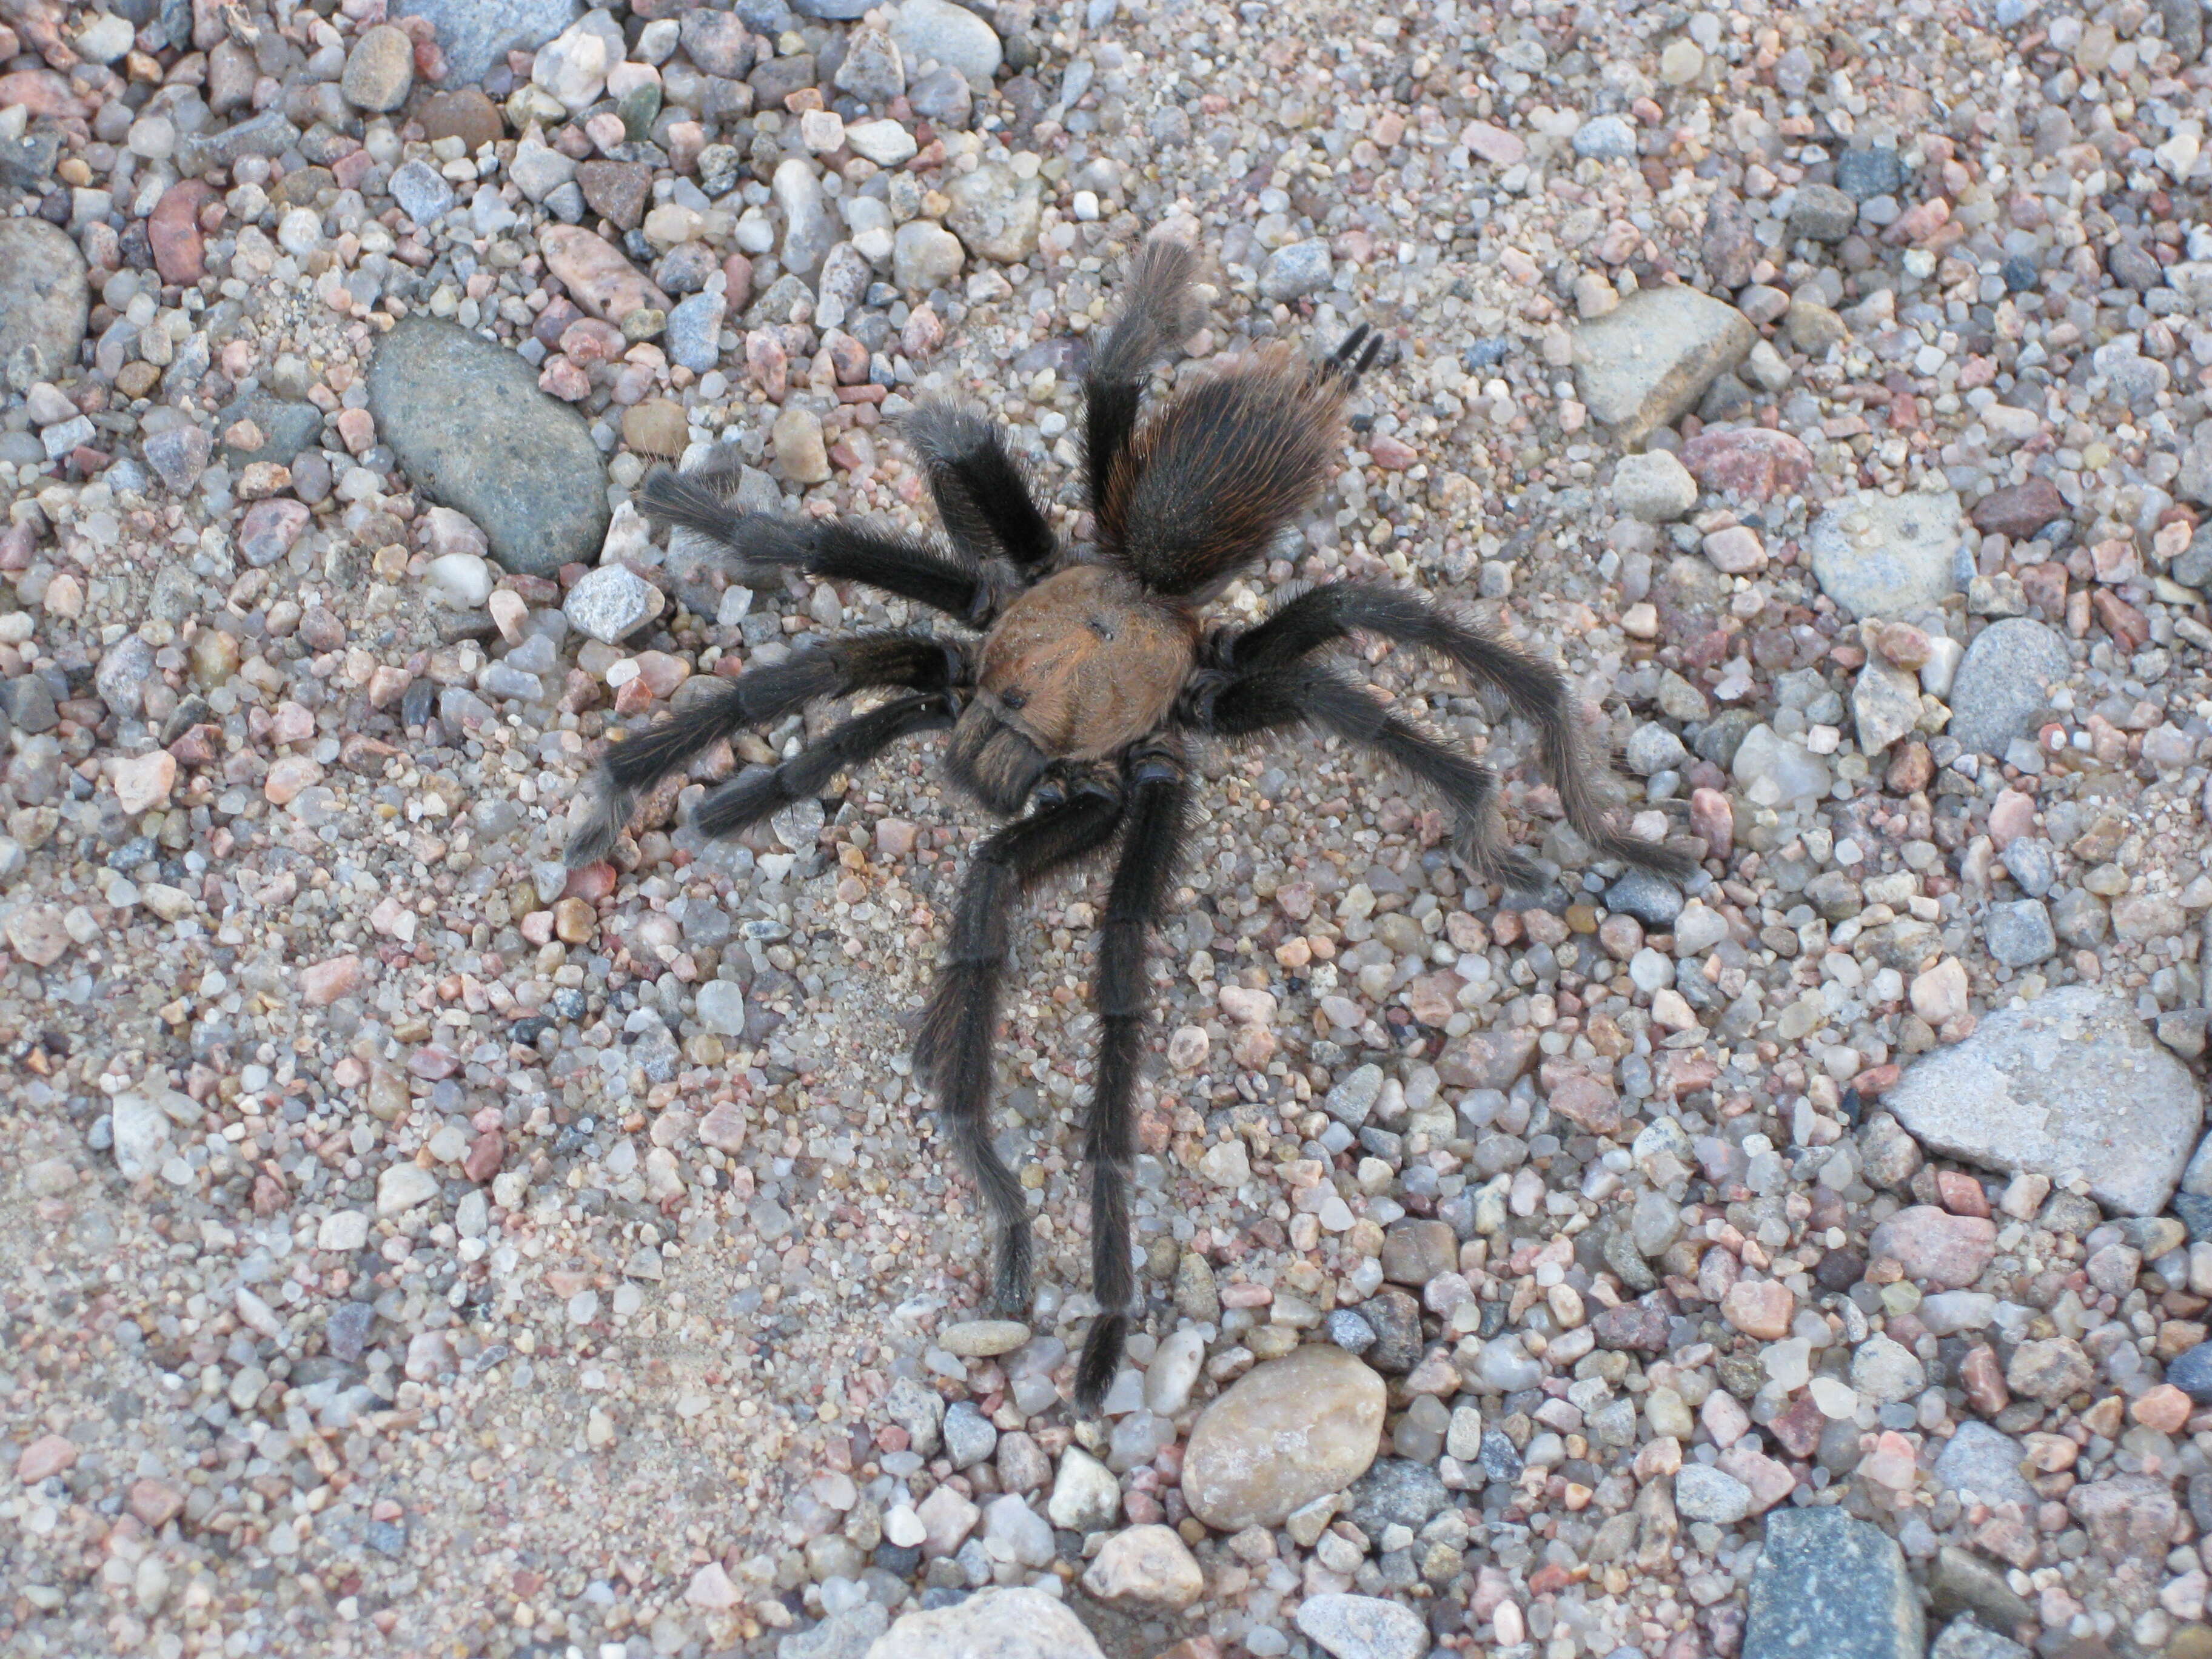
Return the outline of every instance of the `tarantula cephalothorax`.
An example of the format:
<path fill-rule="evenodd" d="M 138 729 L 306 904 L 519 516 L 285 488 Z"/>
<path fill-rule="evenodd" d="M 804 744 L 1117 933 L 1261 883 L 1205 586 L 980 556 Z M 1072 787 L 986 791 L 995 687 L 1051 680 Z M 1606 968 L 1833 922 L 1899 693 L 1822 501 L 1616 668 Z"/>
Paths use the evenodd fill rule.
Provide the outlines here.
<path fill-rule="evenodd" d="M 1674 873 L 1690 867 L 1681 853 L 1618 831 L 1581 737 L 1582 716 L 1559 672 L 1408 592 L 1341 581 L 1305 591 L 1253 629 L 1203 628 L 1201 610 L 1316 499 L 1342 446 L 1345 402 L 1382 342 L 1363 325 L 1319 364 L 1269 348 L 1183 391 L 1139 424 L 1141 387 L 1153 362 L 1199 325 L 1188 248 L 1155 239 L 1133 261 L 1121 317 L 1097 346 L 1083 383 L 1093 546 L 1062 549 L 994 428 L 971 410 L 926 405 L 902 428 L 927 472 L 950 550 L 838 522 L 738 512 L 710 474 L 654 473 L 640 495 L 650 516 L 719 542 L 750 581 L 793 569 L 818 579 L 859 581 L 935 609 L 982 638 L 954 641 L 917 632 L 847 636 L 684 696 L 667 717 L 610 744 L 599 775 L 599 799 L 568 849 L 572 866 L 605 857 L 640 795 L 744 726 L 776 720 L 811 701 L 878 686 L 903 693 L 843 722 L 774 768 L 752 769 L 708 789 L 695 814 L 703 834 L 736 834 L 911 733 L 950 726 L 945 771 L 1006 824 L 976 848 L 915 1050 L 920 1073 L 997 1222 L 994 1298 L 1009 1313 L 1028 1311 L 1031 1249 L 1024 1191 L 990 1138 L 992 1048 L 1016 902 L 1027 884 L 1121 838 L 1101 933 L 1095 989 L 1102 1043 L 1084 1143 L 1091 1180 L 1092 1282 L 1100 1308 L 1079 1360 L 1077 1401 L 1093 1411 L 1118 1370 L 1133 1293 L 1128 1211 L 1148 933 L 1170 892 L 1189 797 L 1185 735 L 1238 737 L 1304 726 L 1376 752 L 1437 792 L 1455 818 L 1458 849 L 1475 866 L 1522 888 L 1541 884 L 1536 870 L 1499 840 L 1491 770 L 1390 710 L 1325 650 L 1356 631 L 1431 651 L 1494 688 L 1533 725 L 1566 817 L 1600 855 Z"/>

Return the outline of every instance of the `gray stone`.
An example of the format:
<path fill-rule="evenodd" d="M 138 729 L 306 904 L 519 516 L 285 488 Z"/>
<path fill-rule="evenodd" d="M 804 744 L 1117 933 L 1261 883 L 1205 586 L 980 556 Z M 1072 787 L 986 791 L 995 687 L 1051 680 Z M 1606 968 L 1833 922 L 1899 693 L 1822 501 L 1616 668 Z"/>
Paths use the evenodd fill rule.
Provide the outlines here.
<path fill-rule="evenodd" d="M 996 1447 L 999 1434 L 994 1425 L 982 1416 L 972 1402 L 963 1401 L 955 1403 L 947 1410 L 942 1427 L 945 1452 L 956 1470 L 964 1470 L 992 1456 Z"/>
<path fill-rule="evenodd" d="M 1749 1513 L 1752 1493 L 1741 1481 L 1711 1466 L 1686 1462 L 1674 1477 L 1674 1501 L 1678 1512 L 1687 1519 L 1728 1526 L 1743 1519 Z"/>
<path fill-rule="evenodd" d="M 2058 948 L 2049 912 L 2042 901 L 2033 898 L 1992 906 L 1984 922 L 1984 939 L 1990 952 L 1999 962 L 2009 967 L 2024 967 L 2049 959 Z"/>
<path fill-rule="evenodd" d="M 1298 1630 L 1336 1659 L 1419 1659 L 1430 1650 L 1429 1631 L 1420 1617 L 1407 1607 L 1379 1597 L 1345 1593 L 1329 1592 L 1305 1597 L 1298 1605 L 1295 1617 Z"/>
<path fill-rule="evenodd" d="M 2000 756 L 2012 740 L 2030 735 L 2035 718 L 2047 707 L 2051 687 L 2064 681 L 2072 668 L 2064 639 L 2045 623 L 2026 617 L 2011 617 L 1991 623 L 1975 638 L 1957 670 L 1950 696 L 1952 718 L 1947 731 L 1970 751 Z"/>
<path fill-rule="evenodd" d="M 2085 987 L 2055 989 L 2021 1008 L 1990 1013 L 1966 1042 L 1924 1055 L 1884 1097 L 1884 1105 L 1929 1149 L 2002 1171 L 2028 1170 L 2060 1181 L 2079 1175 L 2106 1208 L 2132 1215 L 2157 1215 L 2174 1190 L 2201 1127 L 2203 1103 L 2186 1065 L 2160 1047 L 2129 1005 Z"/>
<path fill-rule="evenodd" d="M 611 645 L 619 643 L 660 615 L 666 601 L 660 591 L 626 566 L 619 563 L 599 566 L 577 580 L 567 596 L 562 610 L 568 622 L 592 638 Z"/>
<path fill-rule="evenodd" d="M 1654 872 L 1632 868 L 1626 872 L 1606 890 L 1605 901 L 1608 910 L 1632 916 L 1650 927 L 1662 928 L 1670 925 L 1684 908 L 1684 896 L 1668 879 Z"/>
<path fill-rule="evenodd" d="M 1311 295 L 1327 286 L 1334 275 L 1334 262 L 1326 240 L 1313 237 L 1274 250 L 1260 272 L 1259 285 L 1262 295 L 1269 301 L 1287 302 Z"/>
<path fill-rule="evenodd" d="M 1957 562 L 1964 522 L 1956 493 L 1944 489 L 1891 497 L 1870 489 L 1847 496 L 1824 512 L 1807 536 L 1815 578 L 1822 590 L 1850 617 L 1898 617 L 1913 611 L 1936 606 L 1957 587 Z"/>
<path fill-rule="evenodd" d="M 211 457 L 212 441 L 207 431 L 195 424 L 168 428 L 145 439 L 145 459 L 158 477 L 172 492 L 181 494 L 190 489 L 198 481 Z"/>
<path fill-rule="evenodd" d="M 1355 1128 L 1365 1123 L 1382 1088 L 1384 1079 L 1380 1066 L 1370 1064 L 1360 1066 L 1342 1081 L 1334 1085 L 1324 1097 L 1323 1108 L 1332 1117 Z"/>
<path fill-rule="evenodd" d="M 304 451 L 317 445 L 324 423 L 321 410 L 310 402 L 280 398 L 265 390 L 257 390 L 231 403 L 216 415 L 215 424 L 218 435 L 227 434 L 240 421 L 250 421 L 261 434 L 261 444 L 246 448 L 225 441 L 225 458 L 235 468 L 258 461 L 271 461 L 288 465 Z"/>
<path fill-rule="evenodd" d="M 1857 201 L 1863 202 L 1884 196 L 1894 196 L 1903 189 L 1906 179 L 1905 169 L 1898 151 L 1892 148 L 1847 149 L 1838 156 L 1835 165 L 1835 185 Z"/>
<path fill-rule="evenodd" d="M 1081 1533 L 1097 1531 L 1112 1525 L 1121 1512 L 1121 1495 L 1116 1478 L 1103 1464 L 1078 1446 L 1070 1446 L 1063 1452 L 1046 1511 L 1054 1527 Z"/>
<path fill-rule="evenodd" d="M 1813 185 L 1802 187 L 1792 203 L 1786 224 L 1790 234 L 1825 243 L 1838 242 L 1850 232 L 1858 218 L 1858 204 L 1849 194 L 1831 185 Z"/>
<path fill-rule="evenodd" d="M 279 156 L 300 142 L 300 130 L 276 107 L 248 119 L 200 135 L 188 136 L 179 143 L 176 159 L 179 171 L 186 176 L 198 176 L 216 167 L 228 167 L 247 155 Z"/>
<path fill-rule="evenodd" d="M 1678 457 L 1667 450 L 1653 450 L 1623 457 L 1616 465 L 1610 492 L 1614 505 L 1634 518 L 1655 525 L 1680 518 L 1696 504 L 1698 483 Z"/>
<path fill-rule="evenodd" d="M 954 1606 L 906 1613 L 867 1650 L 867 1659 L 1103 1659 L 1097 1643 L 1061 1600 L 1036 1589 L 986 1589 Z"/>
<path fill-rule="evenodd" d="M 711 1031 L 725 1036 L 742 1036 L 746 1023 L 746 1006 L 743 988 L 733 981 L 717 980 L 702 984 L 696 996 L 696 1012 L 700 1023 Z"/>
<path fill-rule="evenodd" d="M 1940 1486 L 1961 1494 L 1972 1493 L 1989 1505 L 2014 1500 L 2030 1512 L 2039 1500 L 2020 1468 L 2025 1450 L 2019 1443 L 1985 1423 L 1970 1419 L 1960 1423 L 1933 1466 L 1933 1476 Z"/>
<path fill-rule="evenodd" d="M 924 295 L 935 289 L 949 287 L 961 270 L 966 255 L 958 239 L 935 222 L 916 218 L 899 227 L 893 240 L 893 279 L 900 289 L 909 295 Z"/>
<path fill-rule="evenodd" d="M 669 312 L 665 338 L 669 356 L 674 363 L 702 374 L 714 368 L 720 358 L 720 334 L 726 305 L 722 294 L 700 292 L 682 300 Z"/>
<path fill-rule="evenodd" d="M 74 241 L 59 228 L 36 217 L 0 219 L 0 391 L 11 380 L 25 389 L 33 381 L 70 379 L 88 325 L 89 298 L 86 263 Z"/>
<path fill-rule="evenodd" d="M 1766 1518 L 1765 1545 L 1752 1577 L 1741 1659 L 1801 1659 L 1817 1653 L 1824 1659 L 1923 1659 L 1925 1629 L 1919 1601 L 1898 1544 L 1876 1526 L 1853 1519 L 1838 1507 L 1778 1509 Z"/>
<path fill-rule="evenodd" d="M 2168 573 L 2172 580 L 2184 585 L 2200 589 L 2212 586 L 2212 521 L 2199 526 L 2186 549 L 2174 559 Z"/>
<path fill-rule="evenodd" d="M 895 40 L 879 29 L 860 29 L 848 36 L 847 55 L 833 76 L 834 86 L 866 104 L 883 105 L 903 93 L 907 85 L 903 55 Z"/>
<path fill-rule="evenodd" d="M 2034 1617 L 2034 1608 L 2010 1587 L 2002 1569 L 1968 1551 L 1952 1545 L 1941 1547 L 1929 1571 L 1929 1598 L 1933 1613 L 1940 1619 L 1969 1612 L 1993 1627 L 2011 1628 Z"/>
<path fill-rule="evenodd" d="M 2031 1650 L 1984 1627 L 1970 1615 L 1962 1614 L 1944 1629 L 1929 1650 L 1929 1659 L 2033 1659 Z"/>
<path fill-rule="evenodd" d="M 2198 1407 L 2212 1403 L 2212 1342 L 2197 1344 L 2184 1352 L 2169 1363 L 2166 1370 L 2165 1380 L 2185 1392 Z"/>
<path fill-rule="evenodd" d="M 941 1445 L 941 1428 L 945 1407 L 940 1395 L 915 1377 L 896 1378 L 885 1399 L 884 1413 L 908 1432 L 912 1450 L 922 1457 L 933 1456 Z"/>
<path fill-rule="evenodd" d="M 376 24 L 361 33 L 344 64 L 340 84 L 344 98 L 356 108 L 374 112 L 389 112 L 404 104 L 414 82 L 414 46 L 405 31 L 392 24 Z"/>
<path fill-rule="evenodd" d="M 872 1600 L 830 1615 L 811 1631 L 782 1638 L 776 1645 L 776 1659 L 864 1659 L 873 1643 L 884 1635 L 890 1623 L 889 1611 L 880 1602 Z"/>
<path fill-rule="evenodd" d="M 409 218 L 420 227 L 431 226 L 452 209 L 456 198 L 453 188 L 440 172 L 426 160 L 420 157 L 404 163 L 392 173 L 388 188 L 392 196 Z"/>
<path fill-rule="evenodd" d="M 350 1300 L 332 1310 L 325 1324 L 325 1341 L 331 1356 L 346 1364 L 358 1363 L 365 1351 L 375 1316 L 374 1307 L 368 1303 Z"/>
<path fill-rule="evenodd" d="M 969 252 L 1002 264 L 1025 260 L 1036 250 L 1042 222 L 1042 180 L 1037 178 L 1022 179 L 1004 163 L 987 162 L 956 179 L 946 188 L 951 204 L 945 221 Z"/>
<path fill-rule="evenodd" d="M 382 337 L 368 375 L 368 405 L 380 434 L 415 485 L 431 500 L 465 514 L 484 531 L 493 557 L 516 573 L 550 576 L 564 564 L 596 559 L 609 524 L 604 461 L 580 413 L 538 390 L 533 371 L 520 357 L 453 324 L 410 315 Z"/>
<path fill-rule="evenodd" d="M 157 1172 L 167 1149 L 170 1130 L 167 1117 L 150 1098 L 135 1092 L 115 1096 L 111 1109 L 112 1148 L 118 1171 L 128 1181 L 149 1178 Z"/>
<path fill-rule="evenodd" d="M 826 204 L 819 178 L 811 162 L 791 156 L 779 163 L 772 178 L 772 191 L 786 222 L 781 254 L 787 270 L 802 274 L 814 270 L 836 239 L 836 226 Z"/>
<path fill-rule="evenodd" d="M 532 51 L 555 37 L 584 14 L 583 0 L 400 0 L 394 10 L 398 16 L 422 16 L 430 21 L 447 61 L 446 85 L 458 87 L 479 82 L 514 50 Z"/>
<path fill-rule="evenodd" d="M 1899 1402 L 1919 1394 L 1928 1382 L 1924 1367 L 1911 1350 L 1886 1334 L 1877 1334 L 1863 1341 L 1855 1351 L 1850 1372 L 1851 1385 L 1860 1395 L 1878 1405 Z"/>
<path fill-rule="evenodd" d="M 1377 1537 L 1391 1525 L 1403 1526 L 1417 1531 L 1453 1502 L 1437 1471 L 1428 1464 L 1399 1457 L 1378 1461 L 1346 1494 L 1341 1511 L 1370 1537 Z"/>
<path fill-rule="evenodd" d="M 976 13 L 947 0 L 903 0 L 892 16 L 891 33 L 909 69 L 920 70 L 933 63 L 956 70 L 981 89 L 997 73 L 1002 60 L 1002 49 L 997 33 Z"/>
<path fill-rule="evenodd" d="M 1573 362 L 1583 401 L 1593 417 L 1609 428 L 1615 441 L 1631 447 L 1695 407 L 1714 380 L 1744 360 L 1757 338 L 1755 329 L 1733 306 L 1688 288 L 1674 286 L 1638 291 L 1604 317 L 1577 325 L 1572 336 Z"/>
<path fill-rule="evenodd" d="M 1573 136 L 1571 143 L 1577 155 L 1587 158 L 1613 161 L 1632 160 L 1638 152 L 1635 129 L 1625 118 L 1616 114 L 1599 115 L 1582 124 Z"/>

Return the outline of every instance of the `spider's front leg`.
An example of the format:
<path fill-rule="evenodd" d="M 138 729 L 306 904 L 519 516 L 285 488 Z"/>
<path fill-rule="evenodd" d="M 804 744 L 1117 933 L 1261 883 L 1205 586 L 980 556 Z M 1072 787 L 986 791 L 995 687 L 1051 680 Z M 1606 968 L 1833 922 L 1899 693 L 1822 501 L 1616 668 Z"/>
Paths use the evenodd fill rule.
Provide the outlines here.
<path fill-rule="evenodd" d="M 1025 1316 L 1030 1298 L 1031 1251 L 1027 1204 L 1017 1178 L 992 1143 L 989 1118 L 993 1043 L 1014 915 L 1022 890 L 1038 877 L 1097 849 L 1110 839 L 1122 813 L 1122 791 L 1119 780 L 1102 768 L 1048 774 L 1028 816 L 995 832 L 980 845 L 963 884 L 949 939 L 913 1051 L 918 1073 L 937 1095 L 941 1121 L 988 1202 L 998 1230 L 993 1301 L 1009 1316 Z"/>
<path fill-rule="evenodd" d="M 1126 765 L 1125 833 L 1100 934 L 1095 995 L 1101 1026 L 1099 1064 L 1085 1133 L 1085 1156 L 1091 1176 L 1092 1284 L 1101 1310 L 1084 1343 L 1074 1397 L 1085 1413 L 1096 1412 L 1119 1370 L 1135 1289 L 1131 1261 L 1130 1183 L 1135 1150 L 1134 1109 L 1147 1000 L 1145 969 L 1148 929 L 1158 924 L 1180 854 L 1189 793 L 1181 744 L 1170 738 L 1152 740 L 1130 752 Z"/>

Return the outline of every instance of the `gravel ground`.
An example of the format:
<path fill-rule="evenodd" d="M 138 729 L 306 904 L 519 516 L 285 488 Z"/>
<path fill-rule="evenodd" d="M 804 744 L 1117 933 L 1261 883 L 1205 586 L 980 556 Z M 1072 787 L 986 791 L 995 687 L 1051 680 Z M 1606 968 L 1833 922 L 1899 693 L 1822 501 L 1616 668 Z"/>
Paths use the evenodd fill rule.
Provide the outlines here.
<path fill-rule="evenodd" d="M 1043 1655 L 1194 1658 L 2212 1656 L 2212 1162 L 2201 1133 L 2211 805 L 2212 297 L 2204 18 L 2190 0 L 2055 6 L 1323 6 L 739 0 L 734 11 L 557 0 L 0 0 L 0 1392 L 15 1477 L 0 1497 L 0 1648 L 11 1654 Z M 733 467 L 750 505 L 925 524 L 895 418 L 927 393 L 987 405 L 1079 540 L 1077 380 L 1122 259 L 1156 228 L 1202 248 L 1210 313 L 1171 378 L 1272 337 L 1327 347 L 1358 319 L 1390 337 L 1331 493 L 1222 615 L 1339 576 L 1416 583 L 1562 659 L 1620 751 L 1639 828 L 1699 837 L 1705 868 L 1680 890 L 1589 862 L 1529 759 L 1533 735 L 1416 660 L 1365 651 L 1375 682 L 1506 772 L 1509 814 L 1556 884 L 1505 896 L 1456 870 L 1434 804 L 1331 740 L 1204 757 L 1206 807 L 1161 939 L 1137 1212 L 1144 1323 L 1101 1422 L 1066 1403 L 1088 1317 L 1077 1123 L 1086 1094 L 1096 873 L 1036 892 L 1018 929 L 1000 1095 L 1036 1207 L 1041 1288 L 1024 1324 L 982 1316 L 983 1236 L 903 1056 L 964 853 L 987 826 L 912 744 L 735 844 L 700 845 L 679 811 L 703 779 L 781 757 L 834 709 L 746 738 L 647 805 L 611 866 L 560 867 L 571 809 L 606 729 L 835 629 L 915 623 L 904 603 L 823 584 L 750 592 L 628 506 L 654 460 Z"/>

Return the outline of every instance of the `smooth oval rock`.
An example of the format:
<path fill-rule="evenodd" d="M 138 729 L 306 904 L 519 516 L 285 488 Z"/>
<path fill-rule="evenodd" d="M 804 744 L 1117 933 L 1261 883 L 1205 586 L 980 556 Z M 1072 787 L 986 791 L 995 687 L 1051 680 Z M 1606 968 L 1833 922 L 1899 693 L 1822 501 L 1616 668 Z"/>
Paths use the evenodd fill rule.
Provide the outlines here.
<path fill-rule="evenodd" d="M 1229 1533 L 1253 1525 L 1273 1526 L 1316 1498 L 1341 1491 L 1368 1470 L 1380 1445 L 1387 1393 L 1382 1377 L 1356 1358 L 1334 1346 L 1316 1343 L 1253 1370 L 1208 1407 L 1192 1431 L 1185 1458 L 1182 1490 L 1194 1514 L 1208 1525 Z"/>
<path fill-rule="evenodd" d="M 2045 623 L 2025 617 L 1996 620 L 1976 636 L 1954 674 L 1950 698 L 1952 718 L 1947 731 L 1970 751 L 2001 756 L 2014 739 L 2028 736 L 2038 715 L 2046 708 L 2052 685 L 2063 682 L 2071 672 L 2070 656 L 2063 637 Z"/>
<path fill-rule="evenodd" d="M 62 380 L 70 377 L 86 330 L 90 302 L 85 262 L 76 244 L 61 229 L 40 219 L 25 217 L 0 221 L 0 374 L 9 373 L 19 352 L 31 347 L 38 353 L 38 363 L 27 380 Z"/>
<path fill-rule="evenodd" d="M 380 343 L 368 376 L 369 406 L 378 429 L 413 483 L 433 501 L 459 509 L 483 529 L 493 556 L 510 572 L 550 576 L 566 563 L 594 562 L 609 526 L 604 462 L 580 414 L 538 389 L 535 374 L 521 358 L 456 325 L 419 316 L 403 319 Z"/>

